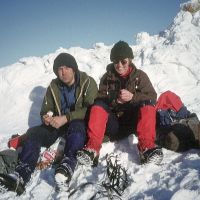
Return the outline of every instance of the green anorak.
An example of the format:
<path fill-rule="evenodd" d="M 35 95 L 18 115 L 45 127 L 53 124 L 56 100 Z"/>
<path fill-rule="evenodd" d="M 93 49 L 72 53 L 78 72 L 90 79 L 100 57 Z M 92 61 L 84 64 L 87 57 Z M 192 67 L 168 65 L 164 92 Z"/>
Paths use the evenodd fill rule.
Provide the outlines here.
<path fill-rule="evenodd" d="M 79 81 L 76 86 L 75 99 L 76 97 L 75 108 L 75 109 L 66 114 L 66 115 L 68 122 L 73 120 L 76 119 L 84 119 L 88 107 L 94 103 L 94 99 L 96 98 L 98 89 L 97 90 L 97 85 L 94 79 L 86 74 L 85 72 L 78 71 L 79 75 Z M 61 102 L 59 86 L 60 82 L 59 78 L 55 78 L 57 79 L 53 79 L 47 89 L 46 94 L 44 98 L 40 113 L 41 117 L 46 114 L 48 113 L 46 112 L 52 111 L 53 112 L 53 116 L 61 116 Z"/>

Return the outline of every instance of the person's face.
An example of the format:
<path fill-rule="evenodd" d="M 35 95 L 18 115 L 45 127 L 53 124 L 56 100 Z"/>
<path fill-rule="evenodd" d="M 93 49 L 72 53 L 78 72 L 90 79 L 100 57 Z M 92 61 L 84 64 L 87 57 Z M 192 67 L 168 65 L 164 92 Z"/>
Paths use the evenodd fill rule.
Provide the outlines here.
<path fill-rule="evenodd" d="M 70 86 L 73 84 L 74 84 L 75 80 L 75 73 L 72 68 L 66 66 L 62 66 L 58 68 L 58 76 L 61 81 L 67 85 Z"/>
<path fill-rule="evenodd" d="M 122 75 L 126 74 L 129 68 L 129 67 L 131 60 L 128 58 L 124 58 L 126 59 L 118 60 L 113 62 L 114 64 L 115 69 L 118 74 L 124 76 Z"/>

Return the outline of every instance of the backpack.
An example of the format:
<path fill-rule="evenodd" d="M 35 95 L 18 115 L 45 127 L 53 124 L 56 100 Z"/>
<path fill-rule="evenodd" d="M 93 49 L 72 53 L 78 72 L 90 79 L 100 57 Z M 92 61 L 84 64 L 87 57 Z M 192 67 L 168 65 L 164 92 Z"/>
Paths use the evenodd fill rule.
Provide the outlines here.
<path fill-rule="evenodd" d="M 18 157 L 18 152 L 16 150 L 8 149 L 6 150 L 0 151 L 0 174 L 5 174 L 12 173 L 15 169 L 16 165 L 17 167 Z"/>
<path fill-rule="evenodd" d="M 190 117 L 183 119 L 181 119 L 177 121 L 169 127 L 157 127 L 156 133 L 157 135 L 157 144 L 169 150 L 175 151 L 178 152 L 182 152 L 188 150 L 192 148 L 200 148 L 200 122 L 197 116 L 194 113 L 190 115 Z"/>
<path fill-rule="evenodd" d="M 181 119 L 188 118 L 191 114 L 187 109 L 182 102 L 179 96 L 174 93 L 170 91 L 165 91 L 167 92 L 162 93 L 158 99 L 157 104 L 156 102 L 157 120 L 157 125 L 160 126 L 165 127 L 169 127 L 175 122 L 180 120 Z"/>
<path fill-rule="evenodd" d="M 167 91 L 160 95 L 157 102 L 156 106 L 157 116 L 157 128 L 156 132 L 157 138 L 156 140 L 157 144 L 167 149 L 179 152 L 188 150 L 192 148 L 200 148 L 200 121 L 195 113 L 190 113 L 184 105 L 179 96 L 174 93 L 170 91 Z"/>

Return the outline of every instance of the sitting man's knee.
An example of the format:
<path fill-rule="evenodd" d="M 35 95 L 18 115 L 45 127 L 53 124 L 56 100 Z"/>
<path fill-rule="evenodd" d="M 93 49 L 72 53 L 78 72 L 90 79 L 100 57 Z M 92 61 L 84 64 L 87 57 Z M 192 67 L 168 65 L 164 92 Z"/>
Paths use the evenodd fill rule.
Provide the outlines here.
<path fill-rule="evenodd" d="M 74 132 L 81 132 L 85 133 L 86 132 L 86 128 L 85 121 L 83 120 L 72 120 L 69 125 L 68 130 L 68 132 L 71 132 L 69 133 Z"/>

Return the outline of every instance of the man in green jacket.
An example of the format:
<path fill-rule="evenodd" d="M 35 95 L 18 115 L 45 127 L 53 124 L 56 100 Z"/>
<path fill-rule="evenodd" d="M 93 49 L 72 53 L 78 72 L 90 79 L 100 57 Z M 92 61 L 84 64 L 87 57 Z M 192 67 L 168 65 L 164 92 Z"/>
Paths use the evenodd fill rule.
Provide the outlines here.
<path fill-rule="evenodd" d="M 41 113 L 42 125 L 30 128 L 26 133 L 27 137 L 26 141 L 19 156 L 20 161 L 13 174 L 9 174 L 1 181 L 4 185 L 9 184 L 9 190 L 15 191 L 20 195 L 24 190 L 25 184 L 29 181 L 38 161 L 41 147 L 49 147 L 61 136 L 65 138 L 66 143 L 65 144 L 64 154 L 63 158 L 55 170 L 55 178 L 58 189 L 65 189 L 71 179 L 77 163 L 76 154 L 78 150 L 82 149 L 86 141 L 86 113 L 89 106 L 93 103 L 97 93 L 97 85 L 94 79 L 85 73 L 78 70 L 78 66 L 74 57 L 67 53 L 60 53 L 54 61 L 53 70 L 57 77 L 58 78 L 52 80 L 48 88 L 42 104 Z"/>

